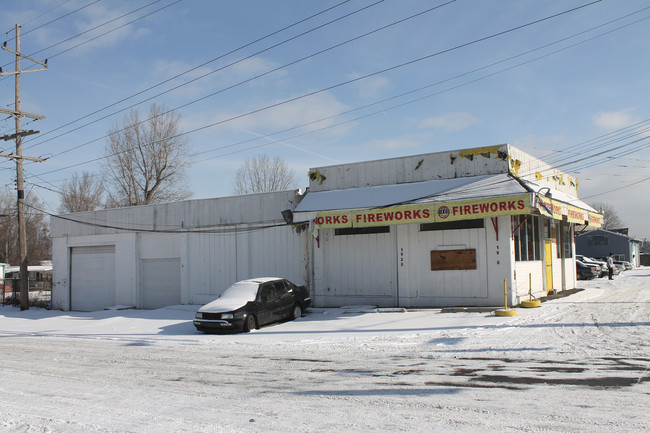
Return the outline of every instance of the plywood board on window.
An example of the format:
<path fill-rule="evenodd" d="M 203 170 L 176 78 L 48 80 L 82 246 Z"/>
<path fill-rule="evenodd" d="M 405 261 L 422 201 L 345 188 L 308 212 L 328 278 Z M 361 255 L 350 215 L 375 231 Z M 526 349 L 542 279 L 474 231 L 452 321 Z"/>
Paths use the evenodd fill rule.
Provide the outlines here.
<path fill-rule="evenodd" d="M 473 270 L 477 269 L 476 254 L 476 249 L 456 249 L 452 250 L 437 250 L 431 251 L 431 271 L 452 270 Z"/>

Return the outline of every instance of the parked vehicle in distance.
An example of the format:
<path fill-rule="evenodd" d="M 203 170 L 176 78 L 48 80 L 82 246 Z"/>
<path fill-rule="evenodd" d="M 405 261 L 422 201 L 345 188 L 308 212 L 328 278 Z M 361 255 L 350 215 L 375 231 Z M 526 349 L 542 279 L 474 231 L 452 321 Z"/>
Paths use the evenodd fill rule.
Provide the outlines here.
<path fill-rule="evenodd" d="M 285 319 L 296 319 L 302 316 L 303 312 L 310 306 L 311 302 L 309 291 L 305 286 L 298 286 L 286 279 L 271 277 L 263 277 L 236 282 L 227 289 L 215 300 L 198 309 L 193 322 L 198 331 L 211 332 L 226 330 L 234 330 L 247 332 L 265 325 Z"/>
<path fill-rule="evenodd" d="M 633 267 L 631 263 L 627 261 L 614 261 L 615 264 L 620 265 L 624 267 L 624 270 L 629 270 L 633 269 Z"/>
<path fill-rule="evenodd" d="M 580 261 L 576 261 L 576 274 L 578 280 L 588 280 L 593 279 L 599 276 L 601 271 L 599 266 L 589 265 L 584 263 Z"/>
<path fill-rule="evenodd" d="M 576 260 L 588 265 L 597 265 L 600 269 L 600 273 L 597 277 L 603 277 L 608 276 L 608 269 L 606 261 L 602 261 L 581 255 L 576 255 Z"/>

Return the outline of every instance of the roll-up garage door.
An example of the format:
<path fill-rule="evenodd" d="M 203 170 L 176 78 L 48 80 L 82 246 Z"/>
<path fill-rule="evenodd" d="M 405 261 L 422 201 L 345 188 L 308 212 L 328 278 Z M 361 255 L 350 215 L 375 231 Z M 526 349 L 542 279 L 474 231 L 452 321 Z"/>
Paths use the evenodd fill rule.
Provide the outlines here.
<path fill-rule="evenodd" d="M 142 308 L 149 309 L 154 309 L 172 305 L 176 305 L 181 304 L 180 263 L 180 259 L 147 259 L 141 261 Z"/>
<path fill-rule="evenodd" d="M 116 302 L 115 271 L 115 245 L 108 246 L 74 247 L 71 251 L 71 280 L 70 284 L 71 292 L 71 310 L 82 311 L 95 311 L 114 306 Z"/>

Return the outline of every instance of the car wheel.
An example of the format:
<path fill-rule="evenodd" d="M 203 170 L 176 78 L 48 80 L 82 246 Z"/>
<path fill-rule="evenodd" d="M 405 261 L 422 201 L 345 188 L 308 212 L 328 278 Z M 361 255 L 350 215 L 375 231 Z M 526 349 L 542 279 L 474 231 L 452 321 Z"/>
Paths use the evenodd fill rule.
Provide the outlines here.
<path fill-rule="evenodd" d="M 300 305 L 295 305 L 292 311 L 292 319 L 294 320 L 300 318 L 302 315 L 302 309 Z"/>
<path fill-rule="evenodd" d="M 255 317 L 251 314 L 249 314 L 246 319 L 244 323 L 244 332 L 248 332 L 254 329 L 256 329 L 256 322 Z"/>

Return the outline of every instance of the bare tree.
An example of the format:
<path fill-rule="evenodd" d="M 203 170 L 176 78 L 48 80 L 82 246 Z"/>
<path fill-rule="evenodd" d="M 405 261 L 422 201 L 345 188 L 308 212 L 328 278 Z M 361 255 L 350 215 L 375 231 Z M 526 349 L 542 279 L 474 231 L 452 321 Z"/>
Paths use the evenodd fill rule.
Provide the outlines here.
<path fill-rule="evenodd" d="M 603 223 L 602 228 L 606 230 L 610 230 L 622 228 L 624 227 L 624 223 L 614 208 L 614 207 L 606 203 L 596 202 L 598 203 L 591 203 L 591 206 L 603 214 Z"/>
<path fill-rule="evenodd" d="M 132 110 L 124 117 L 122 126 L 116 125 L 109 131 L 109 137 L 105 152 L 107 163 L 103 166 L 104 180 L 108 197 L 107 207 L 131 206 L 167 202 L 189 198 L 192 194 L 188 188 L 185 170 L 190 163 L 188 141 L 181 135 L 180 116 L 161 105 L 153 104 L 150 108 L 147 119 L 142 120 L 137 109 Z"/>
<path fill-rule="evenodd" d="M 59 211 L 63 213 L 70 213 L 88 211 L 92 211 L 102 207 L 103 202 L 104 190 L 103 181 L 94 177 L 91 173 L 84 171 L 80 177 L 75 173 L 70 181 L 65 183 L 63 187 L 63 191 Z"/>
<path fill-rule="evenodd" d="M 646 239 L 642 240 L 641 251 L 643 253 L 650 253 L 650 241 L 649 241 Z"/>
<path fill-rule="evenodd" d="M 295 172 L 289 168 L 286 162 L 281 157 L 276 157 L 272 160 L 266 155 L 258 155 L 257 157 L 247 158 L 241 167 L 237 170 L 233 184 L 233 190 L 236 195 L 264 192 L 280 191 L 295 188 L 297 184 Z"/>
<path fill-rule="evenodd" d="M 42 261 L 51 260 L 51 242 L 48 225 L 44 215 L 41 211 L 42 203 L 33 195 L 25 196 L 26 219 L 27 259 L 28 263 L 38 264 Z M 15 196 L 5 192 L 0 195 L 0 214 L 4 215 L 0 219 L 0 262 L 20 264 L 20 255 L 17 243 L 18 238 L 17 229 L 17 205 Z"/>

